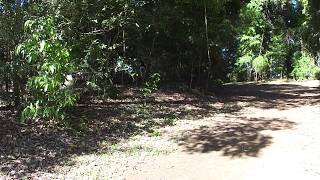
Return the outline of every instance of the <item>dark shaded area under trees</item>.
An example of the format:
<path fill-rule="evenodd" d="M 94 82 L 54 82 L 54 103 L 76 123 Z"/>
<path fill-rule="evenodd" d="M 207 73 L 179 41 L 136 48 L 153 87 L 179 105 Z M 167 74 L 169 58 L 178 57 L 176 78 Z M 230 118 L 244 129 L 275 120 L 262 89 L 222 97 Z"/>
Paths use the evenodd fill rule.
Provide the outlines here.
<path fill-rule="evenodd" d="M 14 103 L 8 103 L 15 107 L 22 119 L 41 117 L 62 119 L 66 118 L 65 110 L 72 106 L 80 99 L 93 92 L 97 92 L 107 97 L 117 97 L 117 85 L 143 87 L 144 96 L 155 88 L 161 78 L 161 85 L 177 84 L 192 88 L 208 90 L 224 82 L 234 81 L 261 80 L 280 78 L 311 79 L 319 77 L 319 54 L 318 50 L 319 38 L 319 26 L 317 19 L 320 4 L 316 1 L 280 0 L 256 0 L 246 1 L 234 0 L 172 1 L 130 0 L 90 1 L 56 0 L 58 1 L 1 1 L 0 29 L 1 79 L 3 90 L 13 92 L 11 98 Z M 160 79 L 148 78 L 158 72 Z"/>

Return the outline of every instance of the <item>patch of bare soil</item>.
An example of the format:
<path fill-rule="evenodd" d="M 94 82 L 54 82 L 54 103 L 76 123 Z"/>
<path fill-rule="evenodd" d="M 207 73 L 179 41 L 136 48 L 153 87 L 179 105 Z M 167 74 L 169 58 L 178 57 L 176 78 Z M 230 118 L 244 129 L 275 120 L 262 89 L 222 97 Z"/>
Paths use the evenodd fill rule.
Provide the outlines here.
<path fill-rule="evenodd" d="M 162 138 L 161 128 L 175 125 L 178 120 L 191 118 L 196 120 L 211 116 L 219 111 L 230 111 L 228 106 L 214 107 L 209 106 L 210 102 L 216 101 L 215 97 L 203 96 L 192 93 L 178 93 L 170 91 L 161 91 L 153 95 L 144 107 L 144 101 L 139 94 L 136 89 L 130 89 L 117 100 L 107 100 L 94 96 L 85 98 L 76 108 L 70 110 L 71 119 L 67 128 L 61 123 L 57 122 L 35 121 L 24 124 L 17 123 L 14 114 L 8 109 L 0 109 L 0 178 L 11 179 L 19 179 L 23 178 L 34 179 L 60 179 L 69 178 L 73 179 L 90 178 L 107 178 L 121 177 L 123 173 L 129 169 L 135 169 L 147 159 L 160 154 L 167 154 L 176 150 L 178 145 Z M 5 99 L 0 98 L 4 102 L 2 106 L 6 104 Z M 237 107 L 230 110 L 237 111 Z"/>
<path fill-rule="evenodd" d="M 196 92 L 190 93 L 170 91 L 160 91 L 148 100 L 147 106 L 143 106 L 144 102 L 137 94 L 133 88 L 122 95 L 122 99 L 106 101 L 95 97 L 89 97 L 71 111 L 72 117 L 69 128 L 65 128 L 58 123 L 37 121 L 22 125 L 15 123 L 13 114 L 9 111 L 2 110 L 0 114 L 0 179 L 19 179 L 23 178 L 32 179 L 246 179 L 320 179 L 320 165 L 317 161 L 320 157 L 320 143 L 316 141 L 320 134 L 317 129 L 320 125 L 320 96 L 319 81 L 305 83 L 291 83 L 279 82 L 259 84 L 227 85 L 213 93 L 205 96 Z"/>
<path fill-rule="evenodd" d="M 137 170 L 128 172 L 125 177 L 129 179 L 220 179 L 226 180 L 237 179 L 251 180 L 262 179 L 320 179 L 320 144 L 318 140 L 320 133 L 320 96 L 319 81 L 291 83 L 279 82 L 260 84 L 229 85 L 216 92 L 221 102 L 234 103 L 241 107 L 239 111 L 232 113 L 219 113 L 197 121 L 181 121 L 178 126 L 166 131 L 170 132 L 168 136 L 179 145 L 179 150 L 172 154 L 159 156 L 147 162 Z"/>

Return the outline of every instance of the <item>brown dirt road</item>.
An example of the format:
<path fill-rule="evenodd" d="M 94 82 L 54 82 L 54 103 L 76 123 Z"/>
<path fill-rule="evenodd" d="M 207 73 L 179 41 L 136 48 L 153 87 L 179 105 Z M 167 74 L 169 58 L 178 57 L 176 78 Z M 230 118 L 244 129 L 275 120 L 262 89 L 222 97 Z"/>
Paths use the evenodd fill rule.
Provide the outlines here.
<path fill-rule="evenodd" d="M 125 179 L 189 179 L 232 180 L 282 179 L 286 180 L 299 179 L 320 179 L 320 96 L 319 81 L 299 83 L 290 83 L 276 82 L 257 85 L 252 84 L 240 85 L 229 85 L 217 93 L 221 103 L 234 103 L 240 108 L 232 112 L 224 112 L 196 121 L 186 120 L 181 122 L 172 128 L 165 128 L 162 132 L 170 139 L 179 144 L 179 150 L 172 154 L 159 156 L 147 161 L 136 169 L 126 173 Z M 219 106 L 218 102 L 211 106 Z"/>

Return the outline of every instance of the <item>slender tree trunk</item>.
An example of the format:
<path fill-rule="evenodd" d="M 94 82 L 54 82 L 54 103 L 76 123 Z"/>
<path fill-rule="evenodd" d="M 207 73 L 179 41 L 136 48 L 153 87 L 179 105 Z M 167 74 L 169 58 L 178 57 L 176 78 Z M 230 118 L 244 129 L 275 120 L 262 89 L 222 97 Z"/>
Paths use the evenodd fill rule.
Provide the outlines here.
<path fill-rule="evenodd" d="M 16 65 L 13 59 L 13 52 L 10 51 L 9 56 L 10 60 L 13 64 L 13 71 L 12 76 L 13 86 L 14 102 L 15 107 L 18 111 L 19 114 L 21 103 L 21 91 L 20 86 L 21 80 L 18 74 L 17 63 Z"/>
<path fill-rule="evenodd" d="M 124 28 L 122 32 L 123 44 L 123 62 L 125 60 L 126 54 L 126 44 L 125 35 L 125 31 Z M 121 71 L 121 84 L 124 85 L 124 73 L 125 72 Z"/>
<path fill-rule="evenodd" d="M 194 69 L 193 71 L 194 68 L 194 64 L 192 60 L 191 70 L 190 77 L 189 89 L 190 88 L 191 89 L 192 88 L 193 78 L 193 73 Z"/>
<path fill-rule="evenodd" d="M 8 95 L 9 91 L 10 87 L 9 88 L 10 78 L 9 73 L 6 72 L 5 79 L 5 90 Z"/>
<path fill-rule="evenodd" d="M 150 59 L 151 57 L 155 46 L 155 42 L 157 38 L 158 34 L 156 33 L 153 38 L 152 43 L 149 54 Z"/>
<path fill-rule="evenodd" d="M 209 82 L 211 74 L 211 69 L 212 63 L 210 55 L 209 38 L 208 31 L 208 27 L 207 10 L 207 5 L 204 1 L 204 20 L 205 26 L 206 40 L 207 54 L 208 62 L 207 73 L 206 90 L 207 91 L 209 86 Z"/>
<path fill-rule="evenodd" d="M 259 56 L 260 56 L 262 52 L 264 39 L 265 33 L 263 33 L 262 36 L 260 48 L 259 52 Z"/>

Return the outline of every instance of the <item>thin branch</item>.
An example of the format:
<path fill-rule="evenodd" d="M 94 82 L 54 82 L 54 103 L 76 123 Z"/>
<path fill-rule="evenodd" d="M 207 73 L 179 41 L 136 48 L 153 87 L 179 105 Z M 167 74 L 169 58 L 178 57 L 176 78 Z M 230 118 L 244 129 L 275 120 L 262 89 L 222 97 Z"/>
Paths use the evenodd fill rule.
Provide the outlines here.
<path fill-rule="evenodd" d="M 111 30 L 102 29 L 98 29 L 100 30 L 95 30 L 90 32 L 84 33 L 80 33 L 83 35 L 91 35 L 102 34 L 106 32 L 109 32 Z"/>

